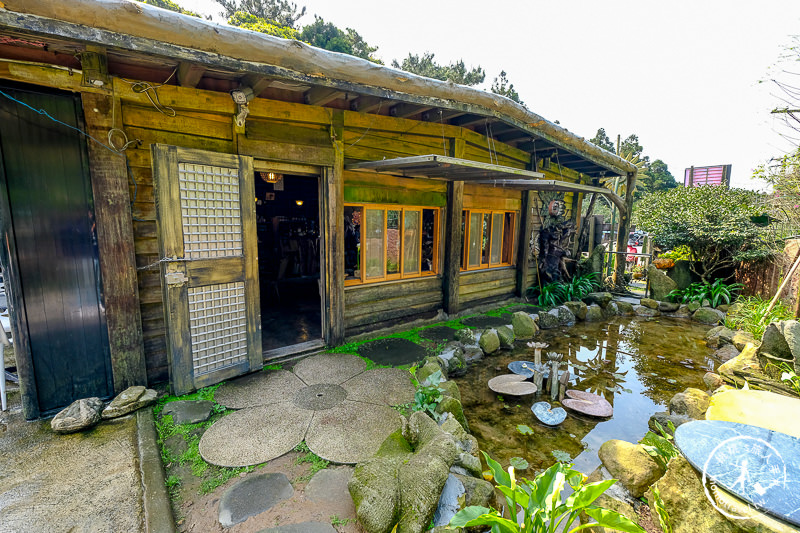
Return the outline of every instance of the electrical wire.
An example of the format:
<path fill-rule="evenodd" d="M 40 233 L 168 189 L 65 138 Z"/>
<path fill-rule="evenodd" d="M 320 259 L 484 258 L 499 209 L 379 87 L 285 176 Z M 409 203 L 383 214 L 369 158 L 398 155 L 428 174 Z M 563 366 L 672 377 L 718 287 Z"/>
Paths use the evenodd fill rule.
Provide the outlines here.
<path fill-rule="evenodd" d="M 166 116 L 171 117 L 175 117 L 177 113 L 174 108 L 165 105 L 160 102 L 160 98 L 158 94 L 158 89 L 168 83 L 174 76 L 177 72 L 177 66 L 167 79 L 160 84 L 156 85 L 143 81 L 132 81 L 120 77 L 119 79 L 130 85 L 133 92 L 140 94 L 145 94 L 155 109 Z"/>

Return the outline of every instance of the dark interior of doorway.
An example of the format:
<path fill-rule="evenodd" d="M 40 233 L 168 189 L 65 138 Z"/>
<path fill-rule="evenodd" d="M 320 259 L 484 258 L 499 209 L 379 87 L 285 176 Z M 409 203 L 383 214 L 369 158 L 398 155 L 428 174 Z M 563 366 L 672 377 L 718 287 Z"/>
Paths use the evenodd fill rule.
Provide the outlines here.
<path fill-rule="evenodd" d="M 255 182 L 257 226 L 258 230 L 262 328 L 262 349 L 266 351 L 321 339 L 320 238 L 318 178 L 257 172 Z"/>

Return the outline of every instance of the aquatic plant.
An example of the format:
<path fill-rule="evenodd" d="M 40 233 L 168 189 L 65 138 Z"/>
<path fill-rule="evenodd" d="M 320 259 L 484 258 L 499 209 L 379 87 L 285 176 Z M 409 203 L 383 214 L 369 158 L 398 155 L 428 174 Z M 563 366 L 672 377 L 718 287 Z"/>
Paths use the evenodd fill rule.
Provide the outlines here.
<path fill-rule="evenodd" d="M 497 488 L 505 497 L 509 512 L 517 520 L 504 518 L 500 512 L 494 509 L 478 506 L 470 506 L 458 512 L 450 521 L 449 527 L 489 526 L 493 533 L 553 533 L 558 530 L 571 533 L 591 527 L 600 526 L 631 533 L 644 533 L 644 529 L 626 517 L 616 512 L 594 505 L 594 501 L 617 481 L 607 480 L 586 484 L 587 477 L 572 469 L 572 465 L 558 462 L 535 477 L 532 481 L 522 478 L 517 481 L 514 467 L 510 466 L 507 472 L 484 452 L 485 459 L 492 472 Z M 596 521 L 569 529 L 582 512 Z M 562 500 L 561 493 L 568 484 L 574 491 L 566 500 Z"/>
<path fill-rule="evenodd" d="M 422 411 L 427 413 L 432 418 L 438 422 L 445 416 L 435 411 L 442 398 L 443 389 L 438 386 L 443 380 L 442 373 L 439 369 L 426 378 L 423 382 L 419 382 L 416 377 L 416 367 L 412 367 L 410 371 L 412 375 L 412 382 L 416 389 L 414 399 L 411 405 L 412 411 Z"/>
<path fill-rule="evenodd" d="M 653 495 L 653 501 L 656 513 L 659 519 L 660 526 L 663 533 L 673 533 L 673 529 L 672 524 L 667 512 L 663 501 L 660 495 L 660 490 L 654 485 L 650 488 Z"/>
<path fill-rule="evenodd" d="M 663 427 L 655 420 L 656 429 L 659 431 L 660 435 L 649 431 L 639 442 L 645 450 L 662 468 L 666 469 L 669 462 L 672 458 L 681 454 L 673 442 L 673 436 L 665 431 Z M 675 427 L 672 421 L 668 421 L 668 426 L 671 432 L 675 432 Z"/>
<path fill-rule="evenodd" d="M 734 305 L 725 316 L 725 326 L 731 329 L 741 329 L 750 332 L 757 339 L 761 338 L 767 325 L 777 321 L 794 319 L 794 312 L 779 300 L 773 308 L 769 309 L 770 301 L 757 296 L 739 297 Z"/>

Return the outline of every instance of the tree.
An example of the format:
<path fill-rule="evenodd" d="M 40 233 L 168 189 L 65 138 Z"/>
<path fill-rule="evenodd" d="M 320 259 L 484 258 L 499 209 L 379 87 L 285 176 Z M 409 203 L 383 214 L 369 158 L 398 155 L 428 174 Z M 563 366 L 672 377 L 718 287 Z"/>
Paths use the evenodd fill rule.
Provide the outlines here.
<path fill-rule="evenodd" d="M 652 177 L 653 183 L 650 192 L 654 192 L 660 190 L 675 188 L 679 185 L 669 170 L 667 164 L 659 159 L 655 159 L 648 167 L 647 173 Z"/>
<path fill-rule="evenodd" d="M 200 14 L 192 11 L 187 10 L 183 8 L 171 0 L 137 0 L 143 3 L 165 9 L 175 12 L 192 16 L 200 18 Z"/>
<path fill-rule="evenodd" d="M 606 150 L 613 153 L 617 153 L 614 145 L 604 129 L 605 128 L 599 128 L 595 136 L 588 141 Z"/>
<path fill-rule="evenodd" d="M 372 56 L 378 47 L 371 47 L 352 27 L 343 31 L 331 23 L 326 23 L 321 17 L 315 16 L 315 22 L 304 27 L 300 33 L 300 39 L 314 46 L 328 50 L 356 56 L 377 63 L 383 63 Z"/>
<path fill-rule="evenodd" d="M 759 166 L 754 173 L 754 177 L 765 180 L 772 188 L 772 193 L 767 196 L 770 214 L 773 218 L 782 222 L 788 226 L 791 233 L 797 232 L 800 228 L 800 146 L 795 152 L 774 159 L 768 164 Z"/>
<path fill-rule="evenodd" d="M 401 69 L 418 75 L 469 86 L 475 85 L 483 82 L 485 78 L 485 72 L 480 66 L 467 70 L 463 60 L 445 66 L 437 64 L 434 60 L 434 54 L 426 51 L 422 56 L 411 54 L 400 63 L 396 60 L 392 60 L 392 67 Z"/>
<path fill-rule="evenodd" d="M 272 21 L 258 17 L 249 13 L 237 11 L 228 19 L 228 24 L 249 30 L 263 33 L 287 39 L 299 39 L 299 33 L 294 27 L 280 25 Z"/>
<path fill-rule="evenodd" d="M 695 261 L 690 268 L 709 284 L 715 274 L 724 268 L 735 266 L 742 261 L 764 259 L 773 254 L 774 244 L 771 233 L 753 223 L 751 217 L 760 214 L 758 205 L 763 203 L 764 196 L 758 192 L 741 189 L 729 189 L 719 186 L 704 186 L 691 188 L 681 187 L 650 194 L 641 199 L 634 216 L 637 227 L 650 233 L 658 245 L 670 249 L 680 246 L 688 246 Z"/>
<path fill-rule="evenodd" d="M 492 93 L 498 94 L 504 96 L 521 105 L 527 108 L 524 102 L 520 98 L 519 94 L 515 89 L 513 83 L 509 83 L 506 72 L 504 70 L 500 72 L 499 76 L 495 78 L 490 89 Z"/>
<path fill-rule="evenodd" d="M 297 20 L 303 16 L 306 12 L 305 6 L 298 10 L 297 5 L 284 0 L 215 0 L 222 6 L 225 11 L 221 14 L 227 19 L 231 19 L 237 12 L 247 13 L 266 21 L 271 21 L 274 25 L 296 28 Z"/>
<path fill-rule="evenodd" d="M 649 156 L 643 156 L 643 147 L 641 146 L 637 135 L 631 134 L 620 143 L 620 153 L 626 153 L 631 155 L 637 157 L 647 165 L 649 164 Z"/>

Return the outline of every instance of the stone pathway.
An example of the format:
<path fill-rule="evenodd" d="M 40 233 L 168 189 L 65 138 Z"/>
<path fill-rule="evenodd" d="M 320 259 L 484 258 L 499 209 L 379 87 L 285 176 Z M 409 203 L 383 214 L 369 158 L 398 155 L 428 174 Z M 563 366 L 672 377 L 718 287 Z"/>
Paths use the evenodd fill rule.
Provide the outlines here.
<path fill-rule="evenodd" d="M 371 456 L 388 435 L 401 427 L 403 417 L 392 407 L 413 401 L 414 391 L 408 371 L 394 368 L 366 369 L 366 362 L 357 356 L 342 354 L 321 354 L 300 361 L 291 372 L 282 370 L 256 373 L 224 384 L 214 393 L 216 402 L 238 411 L 219 420 L 204 433 L 199 446 L 200 453 L 207 462 L 221 466 L 247 466 L 263 463 L 287 453 L 304 440 L 312 452 L 333 463 L 354 464 Z"/>

